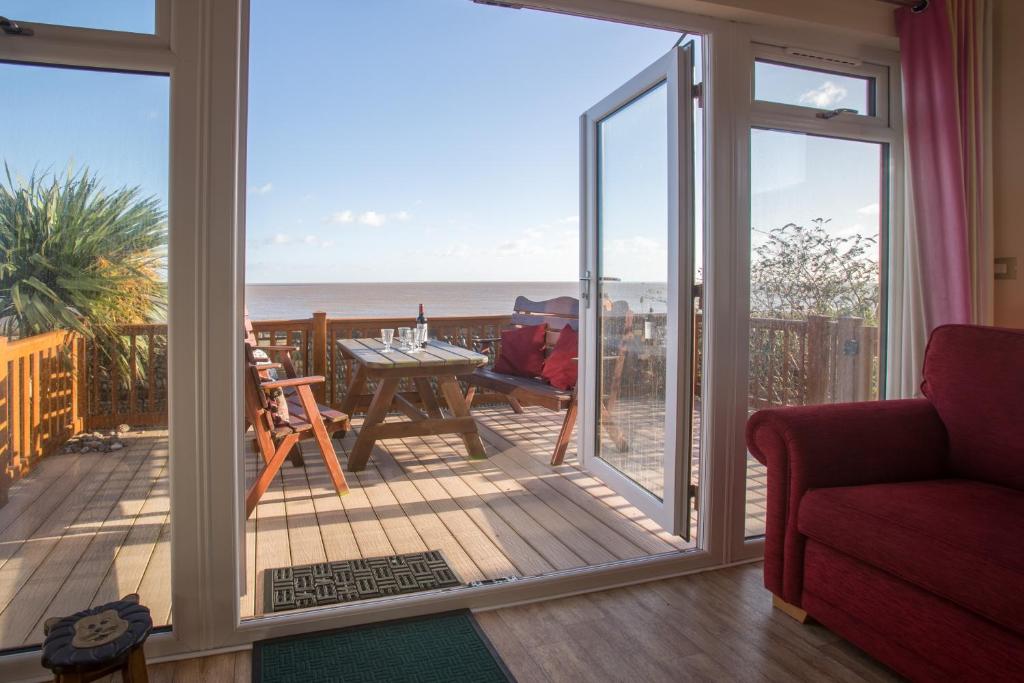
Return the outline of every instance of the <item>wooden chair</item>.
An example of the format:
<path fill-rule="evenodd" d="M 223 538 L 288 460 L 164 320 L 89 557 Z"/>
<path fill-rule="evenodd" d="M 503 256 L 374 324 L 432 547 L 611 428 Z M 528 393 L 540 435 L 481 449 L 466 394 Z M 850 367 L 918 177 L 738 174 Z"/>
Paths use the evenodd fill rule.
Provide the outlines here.
<path fill-rule="evenodd" d="M 245 343 L 250 346 L 266 353 L 270 360 L 281 365 L 286 377 L 291 378 L 298 377 L 291 354 L 299 350 L 298 347 L 290 345 L 259 345 L 246 305 L 244 312 Z"/>
<path fill-rule="evenodd" d="M 310 386 L 326 381 L 323 376 L 292 377 L 281 380 L 266 379 L 267 370 L 275 368 L 282 369 L 281 364 L 254 363 L 253 346 L 245 344 L 246 353 L 245 390 L 246 419 L 253 428 L 257 448 L 263 460 L 263 465 L 255 481 L 249 488 L 246 495 L 246 513 L 248 517 L 279 471 L 284 460 L 302 440 L 314 439 L 339 496 L 348 492 L 348 486 L 330 438 L 331 433 L 345 432 L 351 427 L 347 414 L 317 404 Z M 289 413 L 287 421 L 276 420 L 269 393 L 275 389 L 286 391 Z"/>

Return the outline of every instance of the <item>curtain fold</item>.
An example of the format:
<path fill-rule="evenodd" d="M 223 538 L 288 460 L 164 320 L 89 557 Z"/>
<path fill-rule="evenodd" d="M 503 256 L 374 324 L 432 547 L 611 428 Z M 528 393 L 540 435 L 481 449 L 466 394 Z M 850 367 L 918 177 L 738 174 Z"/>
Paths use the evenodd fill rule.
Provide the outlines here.
<path fill-rule="evenodd" d="M 895 12 L 901 52 L 904 124 L 907 158 L 908 186 L 901 259 L 903 278 L 895 284 L 892 324 L 899 324 L 901 340 L 890 377 L 892 396 L 915 395 L 927 332 L 944 323 L 992 324 L 993 248 L 991 181 L 991 4 L 989 0 L 931 0 L 926 10 L 916 13 L 905 7 Z"/>

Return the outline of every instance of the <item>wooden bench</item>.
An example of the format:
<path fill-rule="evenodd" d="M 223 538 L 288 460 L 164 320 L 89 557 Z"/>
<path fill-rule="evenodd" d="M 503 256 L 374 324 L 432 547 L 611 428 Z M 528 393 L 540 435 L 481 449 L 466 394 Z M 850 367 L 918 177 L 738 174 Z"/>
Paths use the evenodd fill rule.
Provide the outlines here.
<path fill-rule="evenodd" d="M 499 393 L 506 397 L 515 413 L 523 413 L 523 406 L 538 406 L 566 413 L 551 459 L 551 465 L 560 465 L 563 461 L 577 416 L 577 397 L 575 388 L 570 390 L 560 390 L 540 379 L 522 377 L 500 373 L 488 368 L 480 368 L 472 374 L 459 377 L 468 385 L 466 400 L 470 408 L 478 389 Z M 511 326 L 517 328 L 542 324 L 548 325 L 545 341 L 545 357 L 549 355 L 565 326 L 579 331 L 579 300 L 569 297 L 563 297 L 537 302 L 520 296 L 515 300 Z M 474 338 L 475 350 L 493 355 L 500 342 L 499 338 Z"/>

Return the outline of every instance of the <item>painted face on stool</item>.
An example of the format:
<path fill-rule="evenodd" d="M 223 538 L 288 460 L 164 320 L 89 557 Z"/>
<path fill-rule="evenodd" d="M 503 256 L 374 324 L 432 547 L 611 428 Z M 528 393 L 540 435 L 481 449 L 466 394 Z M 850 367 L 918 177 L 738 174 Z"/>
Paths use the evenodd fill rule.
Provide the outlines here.
<path fill-rule="evenodd" d="M 75 647 L 94 647 L 111 642 L 127 631 L 129 627 L 128 622 L 121 618 L 115 610 L 106 610 L 97 614 L 85 616 L 74 623 L 75 634 L 71 644 Z"/>

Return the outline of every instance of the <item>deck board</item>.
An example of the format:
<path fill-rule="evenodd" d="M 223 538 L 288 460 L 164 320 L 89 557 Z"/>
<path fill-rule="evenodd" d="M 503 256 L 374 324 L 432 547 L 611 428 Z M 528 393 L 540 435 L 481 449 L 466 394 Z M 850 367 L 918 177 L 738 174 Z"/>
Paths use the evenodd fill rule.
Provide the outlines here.
<path fill-rule="evenodd" d="M 469 460 L 457 435 L 383 440 L 377 444 L 365 471 L 347 474 L 352 492 L 339 498 L 316 449 L 306 446 L 304 468 L 285 464 L 245 525 L 245 595 L 240 598 L 243 616 L 262 613 L 264 570 L 287 565 L 439 549 L 464 582 L 537 574 L 686 548 L 688 543 L 671 535 L 577 466 L 574 445 L 562 466 L 552 468 L 547 461 L 562 415 L 532 407 L 520 416 L 505 407 L 476 407 L 488 459 Z M 63 454 L 46 457 L 34 472 L 12 485 L 9 504 L 0 509 L 0 647 L 9 648 L 40 641 L 44 619 L 138 591 L 160 625 L 171 617 L 168 468 L 167 432 L 154 430 L 126 436 L 128 447 L 115 453 Z M 756 463 L 749 468 L 752 515 L 763 510 L 764 471 Z M 258 472 L 259 457 L 250 449 L 244 463 L 248 480 Z M 356 436 L 350 433 L 336 446 L 343 465 Z"/>

